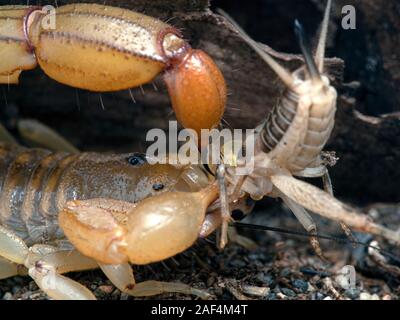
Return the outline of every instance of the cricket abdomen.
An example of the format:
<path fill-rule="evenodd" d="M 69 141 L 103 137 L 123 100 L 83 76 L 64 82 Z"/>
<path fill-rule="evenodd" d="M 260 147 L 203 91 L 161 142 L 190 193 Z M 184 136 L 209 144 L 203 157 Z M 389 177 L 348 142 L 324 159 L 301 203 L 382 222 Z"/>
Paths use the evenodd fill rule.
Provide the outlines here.
<path fill-rule="evenodd" d="M 331 134 L 334 124 L 336 108 L 336 91 L 330 86 L 330 94 L 334 97 L 329 99 L 330 103 L 322 102 L 324 103 L 315 103 L 314 101 L 309 110 L 309 118 L 308 118 L 306 134 L 297 154 L 288 164 L 288 168 L 294 173 L 312 167 L 319 165 L 318 160 L 321 152 L 328 140 Z"/>
<path fill-rule="evenodd" d="M 295 116 L 297 111 L 298 97 L 293 91 L 286 89 L 281 99 L 268 116 L 265 122 L 262 130 L 260 134 L 263 144 L 263 151 L 267 153 L 273 150 L 278 144 L 290 126 Z"/>

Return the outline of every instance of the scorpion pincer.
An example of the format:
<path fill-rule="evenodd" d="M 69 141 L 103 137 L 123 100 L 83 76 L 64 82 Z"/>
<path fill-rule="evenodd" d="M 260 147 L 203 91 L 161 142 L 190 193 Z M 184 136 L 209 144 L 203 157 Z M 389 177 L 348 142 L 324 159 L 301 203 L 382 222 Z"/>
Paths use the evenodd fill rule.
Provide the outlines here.
<path fill-rule="evenodd" d="M 218 126 L 226 104 L 226 86 L 224 78 L 216 64 L 204 51 L 191 48 L 177 29 L 157 19 L 129 10 L 115 7 L 93 4 L 71 4 L 56 8 L 54 15 L 55 27 L 50 27 L 43 22 L 46 16 L 41 7 L 29 6 L 0 6 L 0 42 L 2 49 L 0 53 L 0 83 L 17 83 L 22 70 L 34 69 L 38 63 L 47 75 L 58 82 L 74 87 L 98 92 L 111 91 L 133 88 L 151 81 L 164 70 L 164 80 L 167 86 L 177 118 L 181 125 L 199 132 L 204 128 L 212 128 Z"/>

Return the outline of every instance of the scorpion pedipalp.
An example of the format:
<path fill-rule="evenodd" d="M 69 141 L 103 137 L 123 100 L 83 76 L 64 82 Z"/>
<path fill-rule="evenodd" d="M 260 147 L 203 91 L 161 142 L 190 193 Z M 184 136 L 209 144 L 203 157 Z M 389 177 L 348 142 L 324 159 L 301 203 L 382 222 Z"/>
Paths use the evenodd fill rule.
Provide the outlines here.
<path fill-rule="evenodd" d="M 46 16 L 41 7 L 23 6 L 4 6 L 0 13 L 0 41 L 2 48 L 0 55 L 0 83 L 17 83 L 21 71 L 35 68 L 38 64 L 49 77 L 61 83 L 78 88 L 98 92 L 107 92 L 134 88 L 153 81 L 159 74 L 163 73 L 177 118 L 183 126 L 198 131 L 217 127 L 224 112 L 227 92 L 224 77 L 216 64 L 204 51 L 192 49 L 177 29 L 155 18 L 133 11 L 116 7 L 93 4 L 71 4 L 56 8 L 54 14 L 56 22 L 54 27 L 42 26 Z"/>
<path fill-rule="evenodd" d="M 59 223 L 66 236 L 77 249 L 87 256 L 106 264 L 117 264 L 129 262 L 136 264 L 145 264 L 163 260 L 183 251 L 192 245 L 199 235 L 207 208 L 218 196 L 218 188 L 215 183 L 198 192 L 167 192 L 141 201 L 137 205 L 120 201 L 114 202 L 110 205 L 110 200 L 100 199 L 68 202 L 59 216 Z"/>

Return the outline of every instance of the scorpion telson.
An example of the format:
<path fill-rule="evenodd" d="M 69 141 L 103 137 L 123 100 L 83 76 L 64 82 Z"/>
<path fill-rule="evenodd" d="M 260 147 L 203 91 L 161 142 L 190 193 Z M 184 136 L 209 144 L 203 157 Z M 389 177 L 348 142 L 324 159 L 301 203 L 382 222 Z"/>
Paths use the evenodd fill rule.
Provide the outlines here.
<path fill-rule="evenodd" d="M 204 51 L 192 48 L 182 37 L 179 31 L 157 19 L 132 11 L 115 7 L 93 4 L 73 4 L 58 7 L 55 11 L 56 23 L 55 29 L 47 29 L 41 24 L 45 16 L 40 7 L 24 6 L 0 6 L 0 43 L 2 47 L 0 55 L 0 83 L 17 84 L 21 71 L 32 69 L 38 64 L 49 77 L 64 84 L 83 89 L 99 92 L 113 91 L 133 88 L 152 81 L 159 74 L 164 71 L 164 77 L 176 116 L 182 126 L 193 129 L 199 134 L 201 129 L 209 129 L 218 126 L 225 108 L 226 98 L 226 86 L 224 78 L 217 65 Z"/>

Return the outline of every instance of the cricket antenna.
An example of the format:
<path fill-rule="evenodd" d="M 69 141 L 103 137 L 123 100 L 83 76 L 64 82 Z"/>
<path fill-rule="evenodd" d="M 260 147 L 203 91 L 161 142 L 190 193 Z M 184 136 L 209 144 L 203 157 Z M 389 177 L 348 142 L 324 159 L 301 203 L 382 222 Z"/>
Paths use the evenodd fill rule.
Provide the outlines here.
<path fill-rule="evenodd" d="M 324 64 L 325 52 L 327 35 L 329 22 L 330 13 L 332 4 L 332 0 L 328 0 L 324 15 L 323 21 L 321 27 L 321 31 L 315 56 L 315 60 L 318 67 L 319 72 L 323 74 Z"/>
<path fill-rule="evenodd" d="M 294 30 L 301 50 L 304 57 L 306 66 L 310 76 L 313 82 L 318 82 L 321 80 L 321 76 L 313 57 L 311 50 L 311 47 L 306 36 L 304 29 L 301 23 L 296 19 L 294 23 Z"/>
<path fill-rule="evenodd" d="M 225 18 L 234 28 L 234 29 L 249 46 L 263 59 L 278 76 L 285 84 L 288 87 L 292 87 L 294 81 L 293 77 L 289 71 L 287 70 L 276 61 L 267 53 L 263 49 L 260 45 L 249 36 L 226 12 L 218 8 L 217 12 Z"/>

